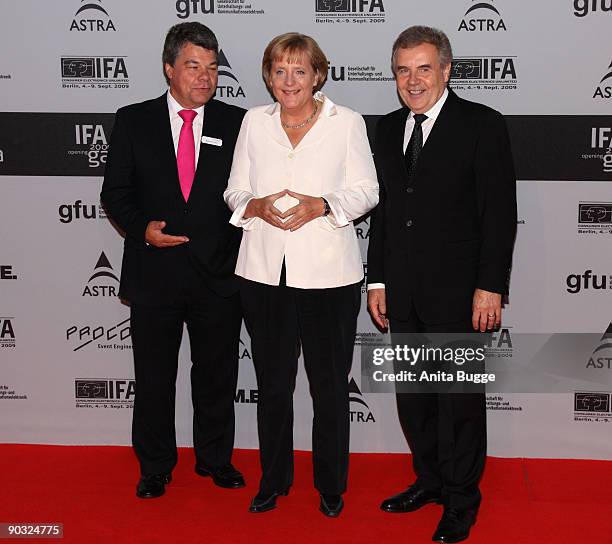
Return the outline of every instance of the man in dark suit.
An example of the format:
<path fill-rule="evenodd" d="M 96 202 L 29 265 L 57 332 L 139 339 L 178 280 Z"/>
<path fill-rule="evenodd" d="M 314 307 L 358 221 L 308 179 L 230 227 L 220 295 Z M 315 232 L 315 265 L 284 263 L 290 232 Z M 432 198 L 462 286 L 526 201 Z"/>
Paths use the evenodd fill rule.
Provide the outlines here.
<path fill-rule="evenodd" d="M 368 308 L 376 324 L 383 329 L 389 327 L 392 334 L 413 333 L 463 333 L 472 330 L 487 331 L 501 324 L 501 296 L 506 293 L 516 226 L 515 178 L 508 136 L 502 115 L 488 107 L 461 99 L 448 87 L 452 56 L 451 46 L 444 32 L 427 27 L 411 27 L 400 34 L 393 47 L 392 60 L 398 94 L 406 106 L 383 117 L 378 124 L 374 152 L 380 187 L 380 202 L 372 217 L 368 259 Z M 481 499 L 478 485 L 486 458 L 486 416 L 484 393 L 397 393 L 398 415 L 412 452 L 416 482 L 406 490 L 384 501 L 380 507 L 387 512 L 411 512 L 430 502 L 442 502 L 445 510 L 432 540 L 442 542 L 458 542 L 468 537 Z"/>
<path fill-rule="evenodd" d="M 245 486 L 243 477 L 231 464 L 234 436 L 234 405 L 241 320 L 238 286 L 233 276 L 242 232 L 228 223 L 230 213 L 223 200 L 237 137 L 245 110 L 213 99 L 217 84 L 217 39 L 212 31 L 198 22 L 176 24 L 167 34 L 163 54 L 163 69 L 170 90 L 159 98 L 121 108 L 116 115 L 101 198 L 111 217 L 125 233 L 120 295 L 131 305 L 131 323 L 136 385 L 132 437 L 142 474 L 137 487 L 137 497 L 151 498 L 163 495 L 177 459 L 174 419 L 176 379 L 183 324 L 187 324 L 191 350 L 191 388 L 193 408 L 193 437 L 197 475 L 211 476 L 215 484 L 230 489 Z"/>

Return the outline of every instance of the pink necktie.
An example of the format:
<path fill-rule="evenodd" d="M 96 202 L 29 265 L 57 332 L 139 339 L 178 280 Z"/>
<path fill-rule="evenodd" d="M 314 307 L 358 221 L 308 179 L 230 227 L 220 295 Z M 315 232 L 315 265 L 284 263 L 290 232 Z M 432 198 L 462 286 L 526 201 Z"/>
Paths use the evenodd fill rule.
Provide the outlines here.
<path fill-rule="evenodd" d="M 183 124 L 180 132 L 177 153 L 177 164 L 180 187 L 185 200 L 187 202 L 191 190 L 195 173 L 195 145 L 193 131 L 193 121 L 197 114 L 195 110 L 182 110 L 177 113 L 183 119 Z"/>

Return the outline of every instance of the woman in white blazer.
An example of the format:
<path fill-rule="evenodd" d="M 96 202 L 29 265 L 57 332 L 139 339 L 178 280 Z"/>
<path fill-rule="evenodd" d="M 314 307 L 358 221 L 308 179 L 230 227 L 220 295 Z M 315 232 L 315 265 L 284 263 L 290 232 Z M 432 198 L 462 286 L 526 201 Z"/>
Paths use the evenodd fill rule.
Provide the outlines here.
<path fill-rule="evenodd" d="M 310 386 L 314 412 L 312 442 L 315 486 L 320 494 L 320 510 L 328 516 L 338 516 L 343 507 L 342 493 L 346 490 L 349 444 L 348 374 L 351 366 L 363 271 L 362 259 L 352 221 L 370 211 L 378 203 L 378 184 L 363 119 L 359 114 L 336 104 L 319 92 L 327 76 L 328 60 L 312 37 L 290 32 L 274 38 L 265 50 L 262 66 L 263 78 L 276 100 L 272 105 L 253 108 L 246 113 L 237 142 L 229 182 L 224 197 L 233 214 L 229 222 L 244 229 L 235 273 L 243 278 L 241 292 L 246 323 L 249 330 L 258 385 L 258 425 L 262 474 L 259 491 L 251 503 L 250 512 L 263 512 L 275 508 L 278 495 L 286 495 L 293 480 L 293 396 L 300 345 Z"/>

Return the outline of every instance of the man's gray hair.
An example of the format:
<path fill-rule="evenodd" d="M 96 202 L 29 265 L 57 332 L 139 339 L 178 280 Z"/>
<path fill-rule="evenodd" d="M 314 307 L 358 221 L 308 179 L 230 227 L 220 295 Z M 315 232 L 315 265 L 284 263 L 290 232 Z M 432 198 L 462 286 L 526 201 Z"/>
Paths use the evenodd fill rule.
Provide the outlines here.
<path fill-rule="evenodd" d="M 395 67 L 395 58 L 397 50 L 401 48 L 412 48 L 427 43 L 435 46 L 438 52 L 441 65 L 446 66 L 450 64 L 453 58 L 451 45 L 449 39 L 443 31 L 435 28 L 424 26 L 411 26 L 400 33 L 393 45 L 391 58 L 393 71 Z"/>

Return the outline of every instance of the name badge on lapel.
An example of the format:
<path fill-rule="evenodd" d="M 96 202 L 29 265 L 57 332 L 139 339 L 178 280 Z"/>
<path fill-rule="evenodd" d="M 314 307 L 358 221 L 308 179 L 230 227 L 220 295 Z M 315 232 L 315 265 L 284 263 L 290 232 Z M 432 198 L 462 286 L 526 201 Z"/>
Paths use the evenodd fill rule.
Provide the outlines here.
<path fill-rule="evenodd" d="M 208 136 L 202 136 L 201 142 L 205 144 L 207 144 L 221 147 L 223 143 L 221 139 Z"/>

